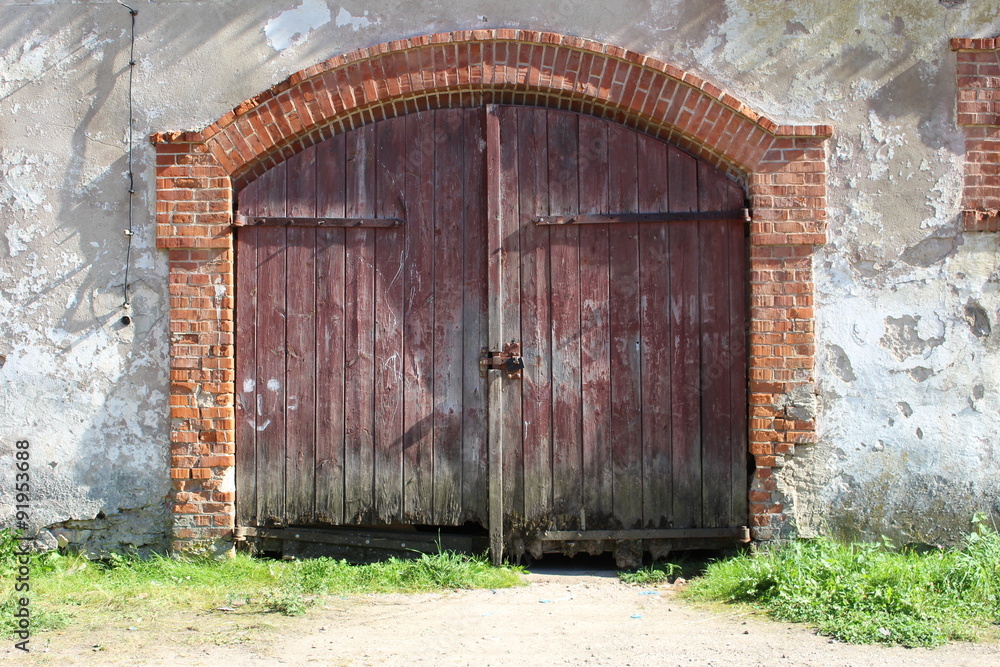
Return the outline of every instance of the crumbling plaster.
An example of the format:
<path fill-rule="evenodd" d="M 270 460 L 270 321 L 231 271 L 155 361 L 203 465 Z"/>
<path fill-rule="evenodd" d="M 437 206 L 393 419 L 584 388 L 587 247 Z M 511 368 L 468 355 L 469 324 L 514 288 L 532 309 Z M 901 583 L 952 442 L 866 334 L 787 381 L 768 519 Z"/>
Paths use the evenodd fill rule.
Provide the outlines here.
<path fill-rule="evenodd" d="M 587 37 L 646 53 L 696 72 L 780 123 L 831 123 L 829 178 L 829 241 L 816 255 L 817 364 L 814 396 L 789 397 L 789 406 L 818 416 L 819 439 L 787 457 L 780 479 L 792 530 L 934 542 L 953 539 L 976 509 L 1000 514 L 998 352 L 998 236 L 959 233 L 963 141 L 954 117 L 955 65 L 948 38 L 1000 34 L 998 2 L 873 1 L 728 2 L 543 0 L 494 2 L 172 1 L 138 1 L 134 104 L 136 184 L 130 325 L 121 324 L 127 214 L 128 13 L 116 2 L 21 2 L 0 2 L 0 406 L 0 523 L 10 524 L 13 444 L 21 438 L 31 440 L 34 528 L 62 524 L 54 531 L 88 549 L 155 547 L 157 530 L 168 530 L 163 510 L 168 484 L 167 262 L 153 240 L 153 152 L 143 138 L 152 131 L 201 128 L 244 100 L 305 67 L 351 49 L 418 34 L 478 27 L 542 29 Z M 101 516 L 123 518 L 112 531 Z"/>

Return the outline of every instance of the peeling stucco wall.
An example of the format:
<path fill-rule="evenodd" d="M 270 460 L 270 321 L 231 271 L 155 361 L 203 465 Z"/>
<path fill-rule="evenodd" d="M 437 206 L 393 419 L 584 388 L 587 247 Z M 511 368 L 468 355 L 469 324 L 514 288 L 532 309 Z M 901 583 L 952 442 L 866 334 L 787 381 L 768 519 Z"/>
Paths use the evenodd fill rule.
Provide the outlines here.
<path fill-rule="evenodd" d="M 0 525 L 11 523 L 14 441 L 31 441 L 33 525 L 49 545 L 61 537 L 95 551 L 110 548 L 161 548 L 168 524 L 163 505 L 169 489 L 167 279 L 165 254 L 153 247 L 153 153 L 142 138 L 152 131 L 198 129 L 290 74 L 344 51 L 417 34 L 484 26 L 541 29 L 596 39 L 672 62 L 701 75 L 780 123 L 831 123 L 829 182 L 830 242 L 816 253 L 817 364 L 814 393 L 789 398 L 789 409 L 818 417 L 819 441 L 787 456 L 780 480 L 793 531 L 927 542 L 947 541 L 965 529 L 971 512 L 988 509 L 1000 517 L 999 332 L 1000 236 L 959 232 L 963 139 L 955 120 L 955 61 L 947 39 L 1000 34 L 998 2 L 872 1 L 765 3 L 746 0 L 588 2 L 583 0 L 483 2 L 370 2 L 290 0 L 244 3 L 229 0 L 133 2 L 137 16 L 135 88 L 135 230 L 132 249 L 130 325 L 121 322 L 127 222 L 128 12 L 115 2 L 19 2 L 0 2 L 0 403 Z"/>

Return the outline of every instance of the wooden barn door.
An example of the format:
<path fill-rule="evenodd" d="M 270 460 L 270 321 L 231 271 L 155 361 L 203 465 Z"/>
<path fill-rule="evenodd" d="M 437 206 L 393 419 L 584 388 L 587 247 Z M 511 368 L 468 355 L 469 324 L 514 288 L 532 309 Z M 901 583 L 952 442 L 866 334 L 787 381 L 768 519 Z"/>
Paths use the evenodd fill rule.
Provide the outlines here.
<path fill-rule="evenodd" d="M 426 111 L 358 128 L 310 147 L 268 171 L 239 193 L 240 228 L 237 235 L 237 521 L 239 526 L 477 524 L 490 529 L 494 554 L 603 548 L 618 542 L 730 535 L 746 522 L 745 220 L 732 214 L 744 206 L 744 192 L 719 171 L 672 146 L 617 124 L 570 112 L 524 107 Z"/>
<path fill-rule="evenodd" d="M 716 169 L 667 144 L 613 123 L 569 112 L 503 106 L 496 111 L 491 149 L 499 173 L 495 181 L 503 263 L 500 288 L 503 296 L 490 318 L 500 319 L 501 341 L 519 341 L 524 367 L 521 380 L 502 384 L 504 542 L 516 551 L 603 550 L 630 540 L 635 548 L 667 551 L 680 539 L 735 537 L 744 534 L 747 514 L 746 424 L 746 252 L 743 190 Z"/>
<path fill-rule="evenodd" d="M 463 525 L 466 521 L 486 524 L 485 393 L 477 364 L 485 332 L 485 193 L 482 110 L 462 109 L 419 113 L 366 126 L 334 137 L 301 152 L 261 176 L 239 194 L 239 210 L 247 224 L 237 234 L 237 523 L 250 526 L 377 524 Z"/>

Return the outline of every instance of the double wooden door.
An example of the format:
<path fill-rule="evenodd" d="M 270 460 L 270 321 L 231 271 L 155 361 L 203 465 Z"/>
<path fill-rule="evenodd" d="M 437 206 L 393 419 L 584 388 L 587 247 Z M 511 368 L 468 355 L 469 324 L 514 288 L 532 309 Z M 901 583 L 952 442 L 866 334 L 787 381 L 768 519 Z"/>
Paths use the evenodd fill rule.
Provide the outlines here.
<path fill-rule="evenodd" d="M 566 111 L 512 106 L 428 111 L 366 125 L 305 149 L 258 178 L 238 194 L 237 271 L 237 523 L 242 526 L 392 525 L 460 526 L 471 522 L 490 529 L 494 551 L 539 551 L 545 541 L 665 534 L 686 529 L 733 528 L 746 523 L 746 222 L 731 212 L 744 206 L 744 192 L 721 172 L 673 146 L 611 122 Z M 505 350 L 521 357 L 513 362 L 506 369 L 483 366 Z"/>

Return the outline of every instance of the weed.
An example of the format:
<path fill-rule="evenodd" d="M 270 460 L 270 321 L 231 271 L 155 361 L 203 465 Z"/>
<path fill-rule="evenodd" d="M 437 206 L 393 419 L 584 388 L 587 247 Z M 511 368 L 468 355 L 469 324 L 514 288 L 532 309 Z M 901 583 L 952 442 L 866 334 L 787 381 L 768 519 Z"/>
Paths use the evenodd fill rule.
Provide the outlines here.
<path fill-rule="evenodd" d="M 780 620 L 812 623 L 822 632 L 848 642 L 899 644 L 907 646 L 935 646 L 950 640 L 973 640 L 976 629 L 1000 621 L 1000 534 L 980 518 L 962 544 L 952 549 L 894 549 L 888 544 L 840 544 L 825 538 L 803 540 L 710 564 L 703 576 L 694 580 L 689 595 L 697 599 L 711 599 L 754 604 Z"/>
<path fill-rule="evenodd" d="M 618 574 L 619 579 L 624 583 L 646 585 L 667 582 L 676 577 L 682 570 L 682 566 L 678 564 L 665 561 L 659 561 L 634 571 L 620 571 Z"/>

